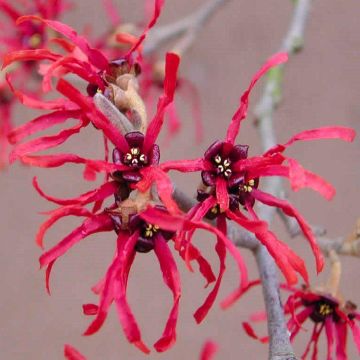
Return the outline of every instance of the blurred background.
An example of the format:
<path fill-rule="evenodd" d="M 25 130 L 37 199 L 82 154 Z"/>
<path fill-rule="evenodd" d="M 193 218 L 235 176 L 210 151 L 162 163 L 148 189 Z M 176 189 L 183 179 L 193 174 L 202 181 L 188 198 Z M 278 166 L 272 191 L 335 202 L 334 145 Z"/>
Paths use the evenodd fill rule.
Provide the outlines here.
<path fill-rule="evenodd" d="M 44 272 L 39 270 L 38 260 L 41 250 L 35 245 L 34 236 L 45 217 L 38 212 L 50 210 L 49 204 L 39 197 L 31 185 L 32 177 L 36 175 L 45 191 L 57 197 L 72 197 L 95 187 L 96 183 L 84 182 L 81 168 L 75 166 L 46 170 L 24 167 L 17 163 L 0 174 L 0 225 L 1 233 L 0 270 L 2 281 L 0 307 L 0 358 L 6 360 L 39 359 L 62 359 L 63 343 L 71 343 L 91 360 L 142 359 L 147 357 L 126 342 L 113 308 L 102 330 L 90 337 L 81 336 L 90 320 L 82 315 L 81 304 L 96 301 L 89 288 L 104 274 L 112 257 L 116 236 L 112 233 L 90 237 L 75 247 L 55 265 L 52 277 L 52 297 L 45 293 Z M 266 58 L 278 49 L 292 16 L 293 7 L 291 0 L 233 0 L 217 12 L 199 35 L 193 47 L 182 60 L 180 71 L 182 76 L 192 81 L 200 91 L 205 140 L 196 146 L 190 106 L 180 95 L 176 100 L 184 125 L 178 137 L 162 151 L 162 160 L 198 157 L 215 140 L 224 136 L 226 127 L 238 105 L 239 97 L 252 76 Z M 293 134 L 305 129 L 336 124 L 360 129 L 360 54 L 359 1 L 318 0 L 313 2 L 306 33 L 304 51 L 291 59 L 286 67 L 283 90 L 283 101 L 275 115 L 275 125 L 279 142 L 284 142 Z M 218 343 L 220 349 L 215 359 L 267 359 L 267 348 L 246 336 L 240 324 L 253 312 L 263 309 L 261 289 L 255 289 L 226 311 L 219 309 L 219 301 L 235 287 L 239 278 L 230 256 L 227 271 L 215 306 L 201 325 L 196 325 L 192 314 L 202 302 L 209 290 L 203 288 L 203 280 L 198 273 L 189 273 L 179 260 L 183 288 L 176 346 L 164 354 L 151 353 L 148 358 L 174 360 L 198 358 L 202 344 L 208 338 Z M 290 200 L 298 207 L 310 223 L 326 226 L 330 238 L 349 234 L 359 214 L 360 144 L 357 138 L 353 144 L 336 141 L 321 141 L 294 145 L 288 153 L 305 166 L 330 181 L 337 189 L 337 196 L 329 203 L 316 194 L 306 190 L 288 195 Z M 129 301 L 139 322 L 145 342 L 150 345 L 160 337 L 171 305 L 171 295 L 163 283 L 158 263 L 153 253 L 137 255 L 129 280 Z M 99 0 L 74 0 L 75 7 L 62 19 L 81 32 L 86 28 L 93 34 L 101 34 L 110 25 Z M 98 158 L 103 154 L 101 136 L 90 127 L 66 144 L 62 149 Z M 344 297 L 360 305 L 359 258 L 343 258 L 343 279 L 341 287 Z M 290 239 L 277 218 L 271 227 L 306 260 L 314 284 L 320 284 L 326 277 L 328 269 L 320 276 L 316 277 L 313 257 L 305 240 L 300 237 Z M 169 23 L 192 12 L 203 4 L 204 0 L 168 0 L 159 21 L 160 25 Z M 117 4 L 123 21 L 130 22 L 143 20 L 144 0 L 117 0 Z M 260 154 L 261 148 L 250 110 L 239 137 L 239 143 L 250 144 L 250 155 Z M 58 242 L 79 223 L 79 219 L 68 219 L 58 223 L 46 236 L 47 249 Z M 214 239 L 203 233 L 198 233 L 196 242 L 217 268 L 217 260 L 213 250 Z M 199 175 L 182 176 L 176 173 L 173 178 L 191 196 L 199 181 Z M 14 122 L 19 125 L 33 117 L 33 113 L 19 105 Z M 295 350 L 300 356 L 311 334 L 302 332 L 295 343 Z M 248 251 L 243 250 L 252 279 L 258 276 L 253 257 Z M 255 105 L 263 86 L 261 81 L 252 95 L 251 104 Z M 349 359 L 359 358 L 353 343 L 349 340 Z M 266 326 L 259 325 L 259 332 L 265 334 Z M 322 345 L 319 359 L 326 358 Z M 311 323 L 304 327 L 312 329 Z"/>

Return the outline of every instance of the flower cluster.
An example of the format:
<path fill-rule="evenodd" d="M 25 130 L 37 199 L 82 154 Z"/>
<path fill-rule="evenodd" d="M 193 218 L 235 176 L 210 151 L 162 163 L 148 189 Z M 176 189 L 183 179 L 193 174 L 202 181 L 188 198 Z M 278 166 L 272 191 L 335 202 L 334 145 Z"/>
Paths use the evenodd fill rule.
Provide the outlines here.
<path fill-rule="evenodd" d="M 149 61 L 142 56 L 142 45 L 149 31 L 156 23 L 164 4 L 164 0 L 156 0 L 153 15 L 140 37 L 124 37 L 122 32 L 115 32 L 115 37 L 120 44 L 126 42 L 131 48 L 109 47 L 106 37 L 95 46 L 69 26 L 54 19 L 63 7 L 58 1 L 50 2 L 48 12 L 37 10 L 38 15 L 12 15 L 16 23 L 29 36 L 3 57 L 3 67 L 7 68 L 22 61 L 33 66 L 39 64 L 42 92 L 47 93 L 54 90 L 58 97 L 51 101 L 27 94 L 7 79 L 13 93 L 25 106 L 50 111 L 6 133 L 10 143 L 14 146 L 10 155 L 10 162 L 18 160 L 27 165 L 47 168 L 60 167 L 68 163 L 84 165 L 84 179 L 94 180 L 99 172 L 105 173 L 105 180 L 99 187 L 71 199 L 60 199 L 44 193 L 35 177 L 33 185 L 42 197 L 58 206 L 41 226 L 36 237 L 37 244 L 42 247 L 47 230 L 56 222 L 68 216 L 84 217 L 84 221 L 56 245 L 40 256 L 40 267 L 46 267 L 46 287 L 50 293 L 50 275 L 55 262 L 81 241 L 94 233 L 109 232 L 116 238 L 114 257 L 104 276 L 92 289 L 99 298 L 98 304 L 88 303 L 83 305 L 83 314 L 93 318 L 84 335 L 91 335 L 98 331 L 106 320 L 110 305 L 115 304 L 123 330 L 128 341 L 145 353 L 151 351 L 143 340 L 141 332 L 127 299 L 127 282 L 135 256 L 153 252 L 159 263 L 165 284 L 171 291 L 173 302 L 164 330 L 154 347 L 159 352 L 167 351 L 175 342 L 181 292 L 180 277 L 173 254 L 179 255 L 191 271 L 195 261 L 207 285 L 214 284 L 202 305 L 193 313 L 198 324 L 204 319 L 215 302 L 226 268 L 226 254 L 231 254 L 239 270 L 239 282 L 236 288 L 221 304 L 225 308 L 232 304 L 255 283 L 248 281 L 247 269 L 239 250 L 227 236 L 228 222 L 240 226 L 267 248 L 290 286 L 296 284 L 298 273 L 308 285 L 308 274 L 304 261 L 269 229 L 267 222 L 260 218 L 254 208 L 257 202 L 276 208 L 297 221 L 314 254 L 318 273 L 323 269 L 324 260 L 311 229 L 299 211 L 286 201 L 260 189 L 265 176 L 278 176 L 288 179 L 293 190 L 311 188 L 330 201 L 335 192 L 332 186 L 317 175 L 303 168 L 296 160 L 285 155 L 287 148 L 296 142 L 320 139 L 340 139 L 351 142 L 356 134 L 352 129 L 334 126 L 304 131 L 260 155 L 249 156 L 249 145 L 236 143 L 241 124 L 247 115 L 250 93 L 259 79 L 272 68 L 287 61 L 287 53 L 274 54 L 257 72 L 240 99 L 240 105 L 231 119 L 224 139 L 215 141 L 200 158 L 189 160 L 173 160 L 161 163 L 158 139 L 168 112 L 170 121 L 177 122 L 173 104 L 176 90 L 188 83 L 177 79 L 180 57 L 174 53 L 166 53 L 164 72 L 157 83 L 150 74 Z M 288 300 L 286 311 L 293 316 L 288 327 L 295 335 L 308 317 L 316 323 L 312 339 L 316 343 L 321 331 L 324 326 L 331 344 L 334 330 L 349 325 L 359 342 L 359 331 L 354 322 L 359 316 L 354 310 L 323 294 L 313 293 L 307 289 L 301 292 L 288 288 L 295 293 Z M 88 159 L 73 153 L 36 154 L 41 151 L 57 148 L 90 124 L 104 137 L 105 159 Z M 194 204 L 186 213 L 182 212 L 173 196 L 174 190 L 169 171 L 200 172 L 201 181 Z M 216 236 L 215 250 L 219 259 L 219 271 L 215 276 L 211 266 L 193 242 L 193 236 L 199 228 L 205 230 Z M 149 87 L 154 84 L 162 89 L 153 118 L 148 119 Z M 57 134 L 42 136 L 30 140 L 26 138 L 58 125 L 64 126 L 69 119 L 76 119 L 75 126 L 62 128 Z M 82 355 L 68 345 L 64 354 L 71 359 L 83 359 Z M 208 343 L 201 358 L 209 359 L 215 351 L 214 344 Z M 80 88 L 65 79 L 70 74 L 86 83 Z M 45 29 L 49 29 L 55 34 L 50 40 Z M 59 47 L 58 52 L 49 48 L 50 43 Z M 112 20 L 114 26 L 120 22 L 115 15 Z M 302 307 L 303 311 L 297 317 L 294 311 Z M 111 147 L 113 159 L 108 159 Z M 174 243 L 174 253 L 169 249 Z"/>

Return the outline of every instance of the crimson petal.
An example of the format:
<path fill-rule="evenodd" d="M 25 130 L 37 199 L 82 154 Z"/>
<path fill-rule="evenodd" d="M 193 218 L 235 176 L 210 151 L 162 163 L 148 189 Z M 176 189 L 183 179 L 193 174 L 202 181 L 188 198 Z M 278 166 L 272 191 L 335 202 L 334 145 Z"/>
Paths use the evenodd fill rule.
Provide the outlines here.
<path fill-rule="evenodd" d="M 133 344 L 145 353 L 149 353 L 149 350 L 142 340 L 140 331 L 134 316 L 128 304 L 126 297 L 127 282 L 129 273 L 135 254 L 134 248 L 138 239 L 139 233 L 135 232 L 123 245 L 119 244 L 118 257 L 119 255 L 119 270 L 116 281 L 114 290 L 115 292 L 115 301 L 118 314 L 124 332 L 129 342 Z"/>
<path fill-rule="evenodd" d="M 33 179 L 33 185 L 37 192 L 43 197 L 49 201 L 55 203 L 59 205 L 83 205 L 100 200 L 102 200 L 112 195 L 117 191 L 117 187 L 116 182 L 109 182 L 105 183 L 98 188 L 85 193 L 75 198 L 69 199 L 61 199 L 49 196 L 42 191 L 38 184 L 36 176 Z"/>
<path fill-rule="evenodd" d="M 202 349 L 200 357 L 200 360 L 212 360 L 218 349 L 217 344 L 212 341 L 209 340 L 208 342 L 207 340 Z"/>
<path fill-rule="evenodd" d="M 300 214 L 291 204 L 284 200 L 279 199 L 267 193 L 265 193 L 257 189 L 253 189 L 252 194 L 256 199 L 262 202 L 267 205 L 276 207 L 280 209 L 287 215 L 295 218 L 297 221 L 305 236 L 310 244 L 316 260 L 317 271 L 320 272 L 322 271 L 324 264 L 324 259 L 322 254 L 316 242 L 316 240 L 309 225 L 306 222 Z"/>
<path fill-rule="evenodd" d="M 156 114 L 149 124 L 146 133 L 144 143 L 144 152 L 147 153 L 155 142 L 158 136 L 164 121 L 164 113 L 166 108 L 173 100 L 176 84 L 177 72 L 180 61 L 180 59 L 178 55 L 171 53 L 167 53 L 166 56 L 165 72 L 164 87 L 164 91 L 158 101 Z"/>
<path fill-rule="evenodd" d="M 62 207 L 58 209 L 55 209 L 57 210 L 51 212 L 51 216 L 41 225 L 37 233 L 36 238 L 36 243 L 41 247 L 43 247 L 43 239 L 46 232 L 52 225 L 62 218 L 68 216 L 83 216 L 88 217 L 92 216 L 92 213 L 85 208 L 81 207 Z"/>
<path fill-rule="evenodd" d="M 161 338 L 154 344 L 155 349 L 159 352 L 167 351 L 176 341 L 176 327 L 178 315 L 179 302 L 181 294 L 180 283 L 180 276 L 174 259 L 165 241 L 160 234 L 155 238 L 155 245 L 154 250 L 159 262 L 163 274 L 163 278 L 165 283 L 173 293 L 173 306 L 171 311 Z"/>
<path fill-rule="evenodd" d="M 16 20 L 16 24 L 18 25 L 27 21 L 39 21 L 45 24 L 52 29 L 59 33 L 63 35 L 70 40 L 83 51 L 85 55 L 87 55 L 89 60 L 93 65 L 101 70 L 107 69 L 108 65 L 108 61 L 104 55 L 101 51 L 97 49 L 91 48 L 85 37 L 78 35 L 76 31 L 69 26 L 65 24 L 58 21 L 44 19 L 38 16 L 32 15 L 26 15 L 28 16 L 23 16 Z"/>
<path fill-rule="evenodd" d="M 39 260 L 41 267 L 48 265 L 52 262 L 64 254 L 73 246 L 77 243 L 85 238 L 90 235 L 98 232 L 109 231 L 113 230 L 113 224 L 111 218 L 106 214 L 100 214 L 86 220 L 55 246 L 43 254 L 41 256 Z"/>
<path fill-rule="evenodd" d="M 67 360 L 86 360 L 86 359 L 80 352 L 70 345 L 66 344 L 65 343 L 64 350 L 64 355 Z"/>
<path fill-rule="evenodd" d="M 240 102 L 240 106 L 234 114 L 228 129 L 227 132 L 226 141 L 234 144 L 236 136 L 238 135 L 239 130 L 241 121 L 246 117 L 247 113 L 249 97 L 251 91 L 254 86 L 259 79 L 271 68 L 287 61 L 288 57 L 286 53 L 278 53 L 268 59 L 261 69 L 256 73 L 251 82 L 248 88 L 241 97 Z"/>
<path fill-rule="evenodd" d="M 226 252 L 226 248 L 224 244 L 218 236 L 217 241 L 215 249 L 218 255 L 220 263 L 219 271 L 217 279 L 213 289 L 211 291 L 207 297 L 204 303 L 198 308 L 194 314 L 197 323 L 200 323 L 206 316 L 208 312 L 211 308 L 215 300 L 218 293 L 224 272 L 226 268 L 225 264 Z M 220 231 L 225 234 L 227 233 L 226 228 L 226 218 L 222 215 L 217 218 L 217 226 Z"/>

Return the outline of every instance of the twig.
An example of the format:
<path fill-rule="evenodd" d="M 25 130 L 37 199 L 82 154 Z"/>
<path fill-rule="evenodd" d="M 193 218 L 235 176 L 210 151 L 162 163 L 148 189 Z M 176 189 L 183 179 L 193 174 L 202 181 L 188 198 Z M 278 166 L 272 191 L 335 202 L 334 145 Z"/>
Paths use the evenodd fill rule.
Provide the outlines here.
<path fill-rule="evenodd" d="M 221 6 L 230 1 L 228 0 L 210 0 L 206 3 L 195 12 L 180 20 L 164 26 L 155 28 L 150 31 L 146 42 L 144 45 L 143 51 L 144 55 L 148 55 L 156 50 L 166 42 L 174 39 L 185 34 L 183 39 L 183 43 L 179 44 L 179 51 L 183 51 L 188 48 L 204 25 L 218 9 Z"/>
<path fill-rule="evenodd" d="M 358 219 L 356 224 L 351 234 L 346 237 L 342 236 L 337 238 L 331 238 L 327 237 L 325 229 L 319 226 L 312 226 L 312 230 L 314 234 L 317 237 L 317 241 L 321 249 L 325 256 L 329 256 L 330 251 L 333 250 L 339 255 L 344 255 L 349 256 L 360 257 L 360 219 Z M 291 237 L 295 237 L 301 234 L 302 232 L 298 224 L 294 218 L 288 217 L 282 213 L 278 212 L 285 225 Z"/>
<path fill-rule="evenodd" d="M 290 341 L 286 325 L 283 309 L 281 303 L 279 292 L 279 286 L 276 267 L 274 261 L 270 256 L 264 246 L 259 246 L 256 251 L 256 258 L 263 287 L 263 292 L 268 319 L 268 331 L 270 338 L 269 359 L 274 360 L 285 360 L 296 359 Z M 257 123 L 263 149 L 266 150 L 273 146 L 277 143 L 273 123 L 273 114 L 280 99 L 280 94 L 283 66 L 276 69 L 271 73 L 265 86 L 264 92 L 256 108 Z M 310 8 L 311 0 L 298 0 L 295 6 L 293 17 L 288 31 L 279 50 L 293 54 L 299 51 L 302 45 L 306 22 Z M 282 182 L 280 178 L 272 178 L 267 182 L 266 191 L 270 192 L 275 195 L 279 195 L 282 187 Z M 269 222 L 273 219 L 275 212 L 275 208 L 260 206 L 259 217 Z"/>

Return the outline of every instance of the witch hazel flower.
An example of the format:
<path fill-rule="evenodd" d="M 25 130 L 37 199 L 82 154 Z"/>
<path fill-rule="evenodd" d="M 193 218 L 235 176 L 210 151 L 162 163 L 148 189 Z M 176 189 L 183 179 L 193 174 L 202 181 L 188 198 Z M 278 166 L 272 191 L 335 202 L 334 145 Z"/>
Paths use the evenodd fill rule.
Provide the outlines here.
<path fill-rule="evenodd" d="M 228 128 L 225 140 L 219 140 L 212 144 L 205 153 L 203 158 L 193 160 L 171 161 L 160 166 L 166 171 L 173 170 L 184 172 L 201 171 L 202 183 L 198 191 L 198 204 L 188 212 L 188 216 L 193 219 L 201 219 L 205 217 L 216 219 L 219 228 L 226 232 L 226 219 L 230 219 L 254 234 L 258 239 L 268 250 L 289 283 L 293 285 L 297 280 L 296 272 L 300 274 L 307 283 L 308 277 L 304 261 L 270 231 L 267 224 L 258 217 L 253 207 L 256 201 L 278 208 L 288 216 L 294 217 L 297 221 L 311 247 L 316 259 L 317 270 L 321 271 L 324 263 L 323 258 L 310 227 L 298 211 L 288 202 L 260 190 L 259 186 L 262 177 L 271 176 L 279 176 L 288 178 L 293 189 L 298 190 L 307 186 L 317 191 L 327 199 L 331 199 L 335 192 L 331 185 L 317 175 L 305 169 L 294 159 L 287 157 L 283 154 L 287 147 L 298 141 L 303 141 L 327 138 L 336 138 L 351 142 L 356 134 L 352 129 L 340 127 L 329 127 L 305 131 L 294 136 L 285 144 L 276 146 L 259 156 L 248 157 L 249 145 L 235 145 L 235 141 L 239 131 L 241 122 L 246 117 L 250 92 L 260 77 L 272 67 L 287 61 L 287 54 L 279 53 L 270 58 L 256 74 L 252 80 L 248 88 L 241 97 L 240 106 L 234 115 Z M 227 307 L 241 295 L 239 291 L 223 301 L 222 306 Z M 177 245 L 180 249 L 190 243 L 191 237 L 188 233 L 188 238 L 180 237 Z"/>
<path fill-rule="evenodd" d="M 47 43 L 47 33 L 44 27 L 33 24 L 25 24 L 19 27 L 15 25 L 16 19 L 22 15 L 28 13 L 38 13 L 44 16 L 55 19 L 61 15 L 66 8 L 66 4 L 61 1 L 25 1 L 14 1 L 10 2 L 5 0 L 0 1 L 0 12 L 3 16 L 4 21 L 0 27 L 6 27 L 6 35 L 2 36 L 0 43 L 0 54 L 2 58 L 10 52 L 22 49 L 34 49 Z M 13 127 L 12 120 L 12 110 L 16 103 L 16 97 L 11 91 L 5 77 L 1 73 L 0 88 L 0 102 L 1 106 L 0 131 L 0 168 L 5 167 L 8 163 L 8 150 L 9 146 L 8 137 Z M 34 63 L 29 62 L 26 66 L 12 66 L 10 70 L 12 74 L 12 79 L 23 86 L 33 77 L 34 69 Z"/>
<path fill-rule="evenodd" d="M 284 305 L 284 312 L 289 318 L 287 326 L 289 332 L 290 340 L 293 341 L 303 333 L 310 337 L 306 347 L 301 357 L 302 360 L 308 359 L 311 351 L 311 360 L 316 360 L 319 358 L 318 349 L 318 344 L 323 333 L 327 343 L 327 360 L 348 360 L 347 347 L 348 332 L 351 332 L 355 344 L 360 354 L 360 314 L 357 310 L 357 306 L 351 301 L 344 299 L 343 295 L 339 292 L 339 288 L 341 276 L 341 263 L 336 253 L 332 249 L 329 254 L 331 262 L 331 270 L 329 278 L 325 285 L 319 286 L 312 286 L 306 285 L 294 287 L 284 284 L 281 285 L 281 289 L 290 293 Z M 247 334 L 251 337 L 264 343 L 268 342 L 268 336 L 261 337 L 256 334 L 252 326 L 249 322 L 244 322 L 243 326 Z M 266 321 L 266 312 L 260 312 L 250 317 L 250 321 L 255 322 Z M 260 281 L 252 281 L 251 287 L 260 284 Z M 310 323 L 310 329 L 307 327 Z"/>
<path fill-rule="evenodd" d="M 45 194 L 34 178 L 34 186 L 41 196 L 47 200 L 61 206 L 49 213 L 49 217 L 40 228 L 36 238 L 39 245 L 43 247 L 43 239 L 48 229 L 58 221 L 68 216 L 86 217 L 83 223 L 52 248 L 43 253 L 39 260 L 41 267 L 46 267 L 46 288 L 50 293 L 50 275 L 55 262 L 78 243 L 90 235 L 101 232 L 109 232 L 113 231 L 117 233 L 117 246 L 113 260 L 104 278 L 94 286 L 93 291 L 99 295 L 99 304 L 85 304 L 83 308 L 84 314 L 95 317 L 84 334 L 90 335 L 98 331 L 106 319 L 110 306 L 114 303 L 119 314 L 120 321 L 128 341 L 147 354 L 150 350 L 143 341 L 139 327 L 128 303 L 126 298 L 127 280 L 134 258 L 136 254 L 154 252 L 159 262 L 163 275 L 164 281 L 171 291 L 173 296 L 173 305 L 161 338 L 154 345 L 155 349 L 160 352 L 165 351 L 173 345 L 176 340 L 176 328 L 181 292 L 179 275 L 174 258 L 169 248 L 168 242 L 173 241 L 178 231 L 193 231 L 197 229 L 204 229 L 214 234 L 236 254 L 236 247 L 220 231 L 208 224 L 200 222 L 187 220 L 183 215 L 172 215 L 161 204 L 154 202 L 151 193 L 136 192 L 131 194 L 125 192 L 122 183 L 115 180 L 107 182 L 98 188 L 81 195 L 73 199 L 59 199 Z M 198 249 L 191 245 L 191 261 L 197 261 L 200 271 L 209 283 L 215 280 L 211 267 L 203 257 Z M 111 196 L 115 196 L 115 202 L 109 207 L 102 209 L 97 205 Z M 85 207 L 91 204 L 95 206 L 91 212 Z M 244 271 L 242 281 L 246 281 Z M 238 253 L 237 258 L 243 263 Z"/>

